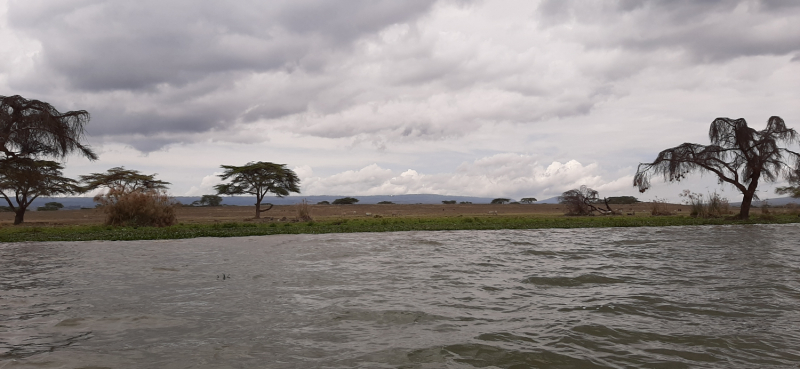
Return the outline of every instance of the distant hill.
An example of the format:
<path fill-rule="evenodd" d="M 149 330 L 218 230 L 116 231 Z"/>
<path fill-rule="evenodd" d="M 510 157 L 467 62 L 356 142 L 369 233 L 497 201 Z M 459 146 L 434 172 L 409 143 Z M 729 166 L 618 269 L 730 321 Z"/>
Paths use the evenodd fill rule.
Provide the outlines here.
<path fill-rule="evenodd" d="M 758 200 L 753 200 L 753 201 L 751 206 L 760 207 L 765 202 L 771 206 L 783 206 L 792 203 L 800 205 L 800 199 L 796 198 L 788 197 L 783 197 L 781 198 L 777 198 Z M 741 201 L 737 202 L 731 202 L 730 205 L 738 207 L 741 206 Z"/>
<path fill-rule="evenodd" d="M 409 195 L 389 195 L 367 196 L 350 196 L 359 199 L 359 204 L 376 204 L 382 201 L 390 201 L 396 204 L 439 204 L 443 201 L 454 200 L 458 202 L 471 202 L 475 204 L 489 204 L 493 198 L 458 196 L 450 196 L 430 194 L 411 194 Z M 95 204 L 91 197 L 57 197 L 53 198 L 37 198 L 29 208 L 29 210 L 34 210 L 48 202 L 58 202 L 64 205 L 64 209 L 94 208 Z M 291 196 L 282 198 L 272 197 L 265 198 L 264 202 L 280 205 L 291 205 L 296 204 L 305 199 L 312 204 L 322 201 L 332 202 L 336 199 L 347 196 L 335 196 L 323 195 L 321 196 Z M 237 206 L 251 206 L 255 204 L 255 196 L 233 196 L 223 197 L 222 205 Z M 201 196 L 193 197 L 177 196 L 176 200 L 183 204 L 190 204 L 195 201 L 200 200 Z"/>

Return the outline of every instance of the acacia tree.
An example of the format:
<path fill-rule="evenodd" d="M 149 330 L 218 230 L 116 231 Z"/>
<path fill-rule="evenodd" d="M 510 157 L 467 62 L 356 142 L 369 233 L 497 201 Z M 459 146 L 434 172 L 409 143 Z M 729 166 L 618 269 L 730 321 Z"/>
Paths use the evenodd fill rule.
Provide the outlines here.
<path fill-rule="evenodd" d="M 269 207 L 262 210 L 261 205 L 263 199 L 267 194 L 272 193 L 279 197 L 289 196 L 290 192 L 300 193 L 299 186 L 300 181 L 296 174 L 284 164 L 277 164 L 269 162 L 250 162 L 243 166 L 222 165 L 224 172 L 218 176 L 223 180 L 230 179 L 230 183 L 225 183 L 214 186 L 218 195 L 235 195 L 250 194 L 256 196 L 256 218 L 260 218 L 260 213 L 270 210 L 274 205 L 268 202 Z"/>
<path fill-rule="evenodd" d="M 533 203 L 538 201 L 536 198 L 532 197 L 521 198 L 520 202 L 524 204 L 533 204 Z"/>
<path fill-rule="evenodd" d="M 23 222 L 25 213 L 30 204 L 37 198 L 41 196 L 49 196 L 78 193 L 82 191 L 75 181 L 62 175 L 63 166 L 54 161 L 38 160 L 22 157 L 11 159 L 0 159 L 0 193 L 15 214 L 14 226 Z"/>
<path fill-rule="evenodd" d="M 100 188 L 105 188 L 115 191 L 110 191 L 106 195 L 113 192 L 116 196 L 138 191 L 151 190 L 163 190 L 167 189 L 170 183 L 161 180 L 155 179 L 156 173 L 147 175 L 135 170 L 130 170 L 123 167 L 114 167 L 103 173 L 94 173 L 79 176 L 80 180 L 84 185 L 84 192 L 88 192 Z M 96 195 L 96 200 L 104 194 Z"/>
<path fill-rule="evenodd" d="M 91 160 L 96 160 L 97 156 L 90 148 L 81 143 L 84 133 L 84 126 L 90 121 L 90 114 L 84 110 L 61 113 L 50 104 L 37 100 L 29 100 L 15 94 L 15 96 L 0 96 L 0 150 L 6 158 L 25 157 L 64 157 L 72 152 L 77 151 Z"/>
<path fill-rule="evenodd" d="M 793 173 L 800 173 L 800 154 L 779 146 L 779 143 L 791 144 L 797 141 L 797 131 L 786 127 L 785 122 L 780 117 L 772 116 L 768 121 L 766 129 L 758 131 L 749 127 L 744 119 L 717 118 L 711 124 L 709 131 L 710 145 L 687 143 L 660 152 L 654 162 L 639 164 L 633 183 L 642 193 L 650 188 L 650 178 L 654 175 L 660 175 L 671 182 L 678 182 L 690 173 L 696 171 L 713 173 L 717 177 L 720 184 L 727 183 L 733 186 L 742 193 L 743 198 L 738 219 L 749 219 L 749 212 L 759 181 L 774 182 L 782 177 L 791 178 Z"/>

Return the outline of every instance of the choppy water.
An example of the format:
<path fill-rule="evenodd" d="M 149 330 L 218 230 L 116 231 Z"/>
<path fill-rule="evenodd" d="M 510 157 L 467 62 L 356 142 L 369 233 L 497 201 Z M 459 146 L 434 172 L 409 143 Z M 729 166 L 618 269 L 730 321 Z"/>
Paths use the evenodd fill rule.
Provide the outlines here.
<path fill-rule="evenodd" d="M 250 237 L 235 239 L 198 239 L 171 241 L 0 244 L 0 368 L 32 367 L 43 368 L 473 368 L 592 368 L 596 367 L 695 368 L 798 367 L 800 358 L 800 225 L 557 230 L 425 232 Z"/>

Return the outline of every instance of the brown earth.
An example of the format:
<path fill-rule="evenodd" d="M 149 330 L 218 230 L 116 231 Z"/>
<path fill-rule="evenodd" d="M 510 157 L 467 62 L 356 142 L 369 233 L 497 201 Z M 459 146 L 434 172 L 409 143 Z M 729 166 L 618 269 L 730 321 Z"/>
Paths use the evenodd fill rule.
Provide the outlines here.
<path fill-rule="evenodd" d="M 508 204 L 502 205 L 480 204 L 437 205 L 431 204 L 402 205 L 310 205 L 311 215 L 315 220 L 322 220 L 340 218 L 379 217 L 474 216 L 555 216 L 564 214 L 566 208 L 562 205 L 540 205 Z M 297 205 L 281 205 L 261 214 L 261 220 L 255 220 L 255 206 L 185 207 L 178 207 L 177 212 L 178 222 L 187 224 L 256 221 L 289 221 L 297 218 Z M 102 224 L 106 215 L 99 209 L 83 209 L 81 210 L 32 211 L 26 212 L 24 225 L 33 226 L 58 225 L 79 225 Z M 650 202 L 631 205 L 612 205 L 612 209 L 619 210 L 624 214 L 650 215 Z M 690 206 L 674 204 L 666 204 L 668 211 L 678 214 L 688 214 Z M 15 214 L 10 212 L 0 213 L 0 227 L 11 226 Z"/>

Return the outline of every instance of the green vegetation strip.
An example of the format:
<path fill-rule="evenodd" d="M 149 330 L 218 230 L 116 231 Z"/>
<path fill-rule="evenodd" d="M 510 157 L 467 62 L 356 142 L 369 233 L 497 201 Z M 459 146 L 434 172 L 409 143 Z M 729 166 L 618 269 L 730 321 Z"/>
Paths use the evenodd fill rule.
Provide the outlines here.
<path fill-rule="evenodd" d="M 148 227 L 74 226 L 30 227 L 5 227 L 0 230 L 0 242 L 45 241 L 131 240 L 182 239 L 200 237 L 232 237 L 283 234 L 312 234 L 335 233 L 457 230 L 539 229 L 625 227 L 707 225 L 761 224 L 777 224 L 800 223 L 800 218 L 796 215 L 770 215 L 768 216 L 754 216 L 749 220 L 743 221 L 718 218 L 704 219 L 681 216 L 646 217 L 567 217 L 563 216 L 547 217 L 456 217 L 380 218 L 347 219 L 302 223 L 257 223 L 251 222 L 192 225 L 182 224 L 164 228 Z"/>

